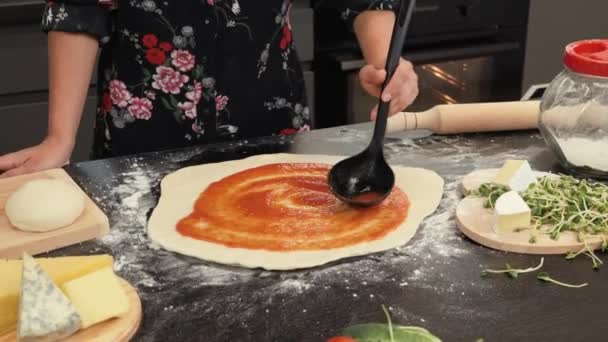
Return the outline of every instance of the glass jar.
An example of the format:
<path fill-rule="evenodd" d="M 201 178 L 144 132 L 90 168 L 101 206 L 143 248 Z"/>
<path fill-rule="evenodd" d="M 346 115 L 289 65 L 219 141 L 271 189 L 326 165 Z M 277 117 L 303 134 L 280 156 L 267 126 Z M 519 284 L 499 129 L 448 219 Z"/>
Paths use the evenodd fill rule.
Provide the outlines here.
<path fill-rule="evenodd" d="M 591 177 L 608 178 L 608 40 L 586 40 L 570 44 L 565 48 L 564 62 L 565 68 L 552 82 L 543 96 L 540 107 L 539 129 L 548 146 L 554 153 L 563 167 L 572 172 Z"/>

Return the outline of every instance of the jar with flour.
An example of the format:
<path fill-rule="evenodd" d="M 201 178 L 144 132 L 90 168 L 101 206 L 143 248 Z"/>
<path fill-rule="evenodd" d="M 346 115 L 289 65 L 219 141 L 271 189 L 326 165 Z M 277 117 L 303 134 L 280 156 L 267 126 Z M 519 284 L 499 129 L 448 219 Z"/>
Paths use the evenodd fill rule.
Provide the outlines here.
<path fill-rule="evenodd" d="M 564 61 L 565 69 L 552 82 L 546 91 L 541 102 L 541 111 L 539 125 L 542 136 L 566 169 L 585 176 L 608 178 L 608 40 L 586 40 L 569 44 L 565 50 Z"/>

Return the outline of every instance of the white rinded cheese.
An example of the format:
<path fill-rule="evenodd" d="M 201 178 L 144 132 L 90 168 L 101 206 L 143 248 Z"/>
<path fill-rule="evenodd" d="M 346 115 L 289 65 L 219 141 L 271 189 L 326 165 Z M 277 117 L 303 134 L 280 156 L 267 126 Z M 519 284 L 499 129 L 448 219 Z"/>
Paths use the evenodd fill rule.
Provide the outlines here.
<path fill-rule="evenodd" d="M 21 287 L 21 294 L 19 308 L 19 315 L 17 331 L 18 341 L 42 341 L 49 342 L 61 340 L 75 333 L 81 327 L 81 320 L 75 308 L 63 293 L 31 256 L 24 254 Z"/>
<path fill-rule="evenodd" d="M 531 211 L 529 207 L 516 191 L 509 191 L 498 198 L 495 204 L 495 221 L 494 230 L 498 233 L 507 233 L 512 232 L 516 229 L 521 228 L 528 228 L 531 223 Z"/>
<path fill-rule="evenodd" d="M 495 180 L 496 183 L 508 186 L 510 190 L 519 191 L 523 191 L 527 189 L 529 185 L 536 181 L 536 177 L 529 164 L 526 160 L 507 160 L 497 174 Z"/>

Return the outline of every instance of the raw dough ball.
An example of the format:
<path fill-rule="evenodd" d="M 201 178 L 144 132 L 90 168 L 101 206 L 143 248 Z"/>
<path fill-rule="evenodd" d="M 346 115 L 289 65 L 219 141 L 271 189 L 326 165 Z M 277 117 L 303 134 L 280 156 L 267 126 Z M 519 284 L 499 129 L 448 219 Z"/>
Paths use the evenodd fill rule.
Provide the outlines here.
<path fill-rule="evenodd" d="M 82 214 L 85 206 L 85 200 L 83 195 L 79 190 L 63 181 L 55 179 L 40 179 L 27 182 L 10 195 L 5 205 L 5 211 L 8 218 L 12 225 L 21 230 L 32 232 L 46 232 L 70 225 Z"/>

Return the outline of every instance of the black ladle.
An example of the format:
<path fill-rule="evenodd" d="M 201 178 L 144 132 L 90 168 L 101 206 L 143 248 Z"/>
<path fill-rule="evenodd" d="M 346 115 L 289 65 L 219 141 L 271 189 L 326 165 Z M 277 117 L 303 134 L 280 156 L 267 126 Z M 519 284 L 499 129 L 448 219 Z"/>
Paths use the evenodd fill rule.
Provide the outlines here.
<path fill-rule="evenodd" d="M 391 192 L 394 186 L 395 178 L 393 171 L 384 159 L 383 144 L 386 128 L 390 102 L 384 102 L 380 97 L 373 137 L 368 147 L 359 154 L 339 162 L 330 171 L 328 180 L 331 191 L 341 200 L 351 205 L 368 207 L 376 205 L 383 201 Z M 400 9 L 394 25 L 386 66 L 387 75 L 382 87 L 383 91 L 395 72 L 399 64 L 403 46 L 408 28 L 415 4 L 415 0 L 401 0 Z"/>

